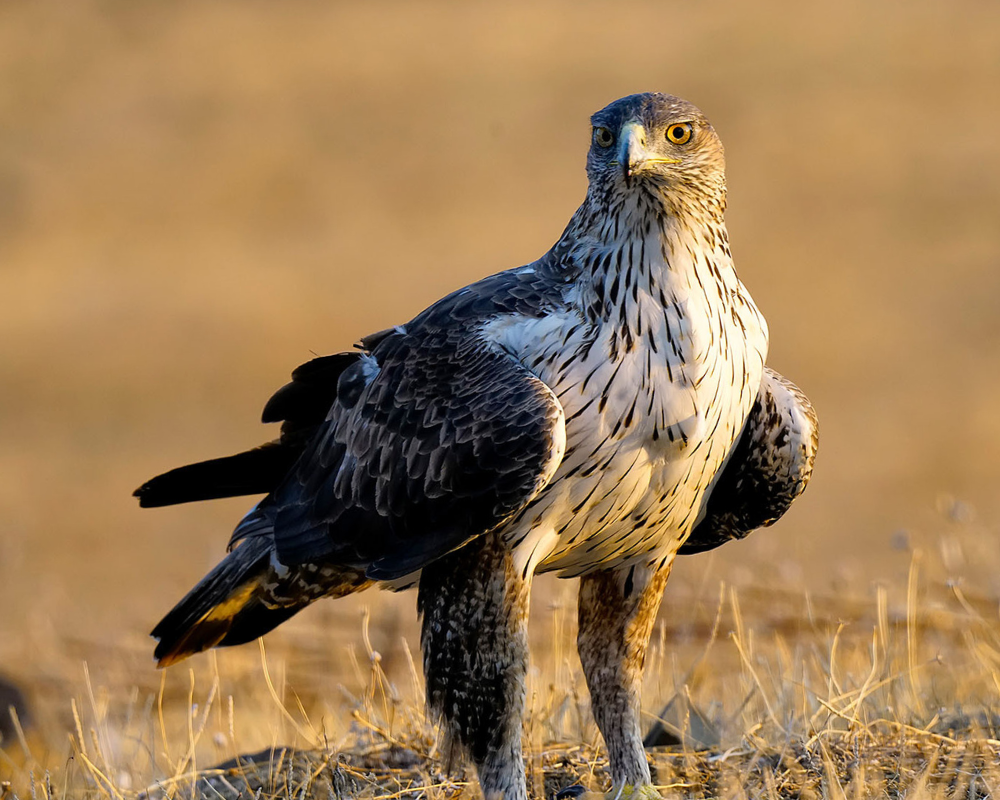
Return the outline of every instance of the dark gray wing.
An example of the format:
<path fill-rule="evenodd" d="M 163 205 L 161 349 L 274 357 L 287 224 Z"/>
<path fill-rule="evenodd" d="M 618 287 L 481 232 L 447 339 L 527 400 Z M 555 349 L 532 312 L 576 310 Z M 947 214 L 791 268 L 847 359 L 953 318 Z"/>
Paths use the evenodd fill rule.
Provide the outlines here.
<path fill-rule="evenodd" d="M 707 501 L 703 517 L 680 549 L 679 554 L 693 554 L 712 549 L 734 539 L 742 539 L 757 528 L 771 525 L 785 513 L 793 502 L 804 490 L 811 476 L 818 446 L 818 421 L 814 408 L 799 388 L 771 369 L 765 368 L 760 390 L 740 438 Z"/>
<path fill-rule="evenodd" d="M 464 324 L 415 324 L 412 331 L 390 331 L 364 343 L 372 348 L 340 373 L 332 406 L 287 477 L 234 531 L 233 543 L 247 536 L 273 535 L 278 560 L 287 566 L 320 561 L 365 568 L 369 577 L 389 580 L 409 573 L 513 517 L 546 485 L 562 458 L 565 436 L 563 410 L 550 389 L 509 355 L 481 339 L 474 316 Z"/>
<path fill-rule="evenodd" d="M 263 412 L 263 422 L 283 422 L 280 438 L 248 451 L 183 466 L 157 476 L 145 483 L 134 492 L 142 507 L 156 507 L 218 498 L 270 493 L 278 487 L 300 457 L 322 423 L 335 399 L 338 380 L 343 371 L 361 358 L 361 353 L 349 352 L 319 357 L 294 369 L 291 381 L 276 392 L 269 400 Z"/>

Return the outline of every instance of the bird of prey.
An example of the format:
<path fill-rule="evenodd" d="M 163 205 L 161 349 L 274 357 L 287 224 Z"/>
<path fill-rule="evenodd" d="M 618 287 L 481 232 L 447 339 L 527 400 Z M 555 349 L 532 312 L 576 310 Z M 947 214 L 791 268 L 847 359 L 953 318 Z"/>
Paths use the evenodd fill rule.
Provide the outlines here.
<path fill-rule="evenodd" d="M 160 666 L 211 647 L 240 644 L 261 636 L 318 598 L 343 596 L 373 586 L 417 586 L 428 702 L 453 744 L 472 758 L 487 799 L 527 800 L 520 731 L 526 690 L 528 592 L 535 573 L 580 576 L 578 647 L 596 721 L 607 745 L 614 791 L 654 796 L 640 731 L 639 694 L 644 654 L 674 556 L 711 548 L 775 521 L 806 487 L 818 444 L 814 408 L 795 386 L 765 366 L 768 337 L 766 322 L 735 272 L 723 215 L 726 201 L 723 147 L 713 127 L 694 105 L 673 96 L 649 92 L 619 99 L 593 115 L 586 197 L 553 247 L 532 264 L 496 274 L 451 293 L 403 325 L 363 338 L 356 351 L 320 357 L 299 367 L 264 407 L 263 421 L 283 423 L 277 440 L 237 455 L 182 467 L 151 480 L 135 492 L 146 507 L 228 496 L 266 494 L 235 527 L 226 557 L 153 629 Z"/>

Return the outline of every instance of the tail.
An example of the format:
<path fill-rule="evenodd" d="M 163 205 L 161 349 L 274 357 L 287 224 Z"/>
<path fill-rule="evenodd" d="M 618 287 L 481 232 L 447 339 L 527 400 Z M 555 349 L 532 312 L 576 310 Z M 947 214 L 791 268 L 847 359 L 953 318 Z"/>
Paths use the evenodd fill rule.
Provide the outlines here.
<path fill-rule="evenodd" d="M 278 575 L 271 562 L 272 540 L 270 536 L 255 536 L 242 541 L 164 617 L 150 634 L 159 641 L 154 652 L 158 667 L 166 667 L 192 655 L 217 646 L 231 646 L 249 642 L 269 632 L 315 600 L 324 596 L 342 596 L 367 587 L 370 583 L 361 572 L 347 568 L 331 567 L 300 575 L 298 570 L 282 569 Z"/>

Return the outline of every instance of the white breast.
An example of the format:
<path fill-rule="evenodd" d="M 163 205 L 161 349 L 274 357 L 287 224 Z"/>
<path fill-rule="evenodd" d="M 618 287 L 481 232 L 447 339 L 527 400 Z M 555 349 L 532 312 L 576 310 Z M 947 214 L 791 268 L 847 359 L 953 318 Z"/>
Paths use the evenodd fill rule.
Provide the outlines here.
<path fill-rule="evenodd" d="M 524 572 L 558 570 L 566 576 L 634 561 L 672 555 L 695 524 L 706 493 L 729 452 L 754 401 L 763 371 L 767 334 L 762 318 L 730 267 L 722 276 L 698 275 L 699 265 L 680 247 L 668 268 L 663 262 L 641 265 L 648 279 L 628 295 L 624 316 L 635 335 L 631 350 L 622 349 L 618 313 L 597 327 L 587 321 L 571 290 L 564 310 L 540 319 L 512 315 L 488 323 L 482 334 L 512 354 L 554 391 L 566 414 L 566 452 L 548 488 L 510 525 L 508 536 Z M 646 251 L 660 253 L 659 245 Z"/>

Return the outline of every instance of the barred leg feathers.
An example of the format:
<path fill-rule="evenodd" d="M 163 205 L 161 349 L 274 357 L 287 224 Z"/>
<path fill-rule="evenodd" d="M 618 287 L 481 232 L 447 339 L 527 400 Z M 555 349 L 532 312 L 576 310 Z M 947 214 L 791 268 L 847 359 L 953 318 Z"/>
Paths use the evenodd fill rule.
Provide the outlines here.
<path fill-rule="evenodd" d="M 360 590 L 372 584 L 360 571 L 334 567 L 284 570 L 278 575 L 271 561 L 272 542 L 270 537 L 258 536 L 242 541 L 164 617 L 150 634 L 159 641 L 154 653 L 158 667 L 165 667 L 213 647 L 244 644 L 266 634 L 315 600 L 325 596 L 340 597 Z"/>
<path fill-rule="evenodd" d="M 594 717 L 607 746 L 614 793 L 621 792 L 623 800 L 638 791 L 642 797 L 653 797 L 650 772 L 642 742 L 640 723 L 640 692 L 646 651 L 672 562 L 622 567 L 592 572 L 581 579 L 579 594 L 578 650 L 591 697 Z"/>
<path fill-rule="evenodd" d="M 443 723 L 451 756 L 457 751 L 467 753 L 475 765 L 486 800 L 528 800 L 521 740 L 528 653 L 527 631 L 529 579 L 525 581 L 499 536 L 487 535 L 423 568 L 417 604 L 422 615 L 422 642 L 428 706 L 432 714 Z"/>

